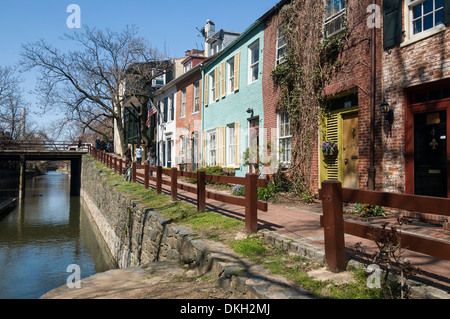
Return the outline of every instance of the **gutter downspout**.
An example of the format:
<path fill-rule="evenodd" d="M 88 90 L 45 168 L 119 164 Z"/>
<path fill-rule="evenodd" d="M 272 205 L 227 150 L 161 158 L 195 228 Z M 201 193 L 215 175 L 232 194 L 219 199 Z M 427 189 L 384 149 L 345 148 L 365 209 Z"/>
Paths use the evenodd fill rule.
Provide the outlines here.
<path fill-rule="evenodd" d="M 375 165 L 375 113 L 376 91 L 376 32 L 376 28 L 374 25 L 372 28 L 371 55 L 371 90 L 370 113 L 370 165 L 368 169 L 368 190 L 375 190 L 375 176 L 376 172 Z M 376 5 L 376 0 L 373 0 L 371 4 Z"/>

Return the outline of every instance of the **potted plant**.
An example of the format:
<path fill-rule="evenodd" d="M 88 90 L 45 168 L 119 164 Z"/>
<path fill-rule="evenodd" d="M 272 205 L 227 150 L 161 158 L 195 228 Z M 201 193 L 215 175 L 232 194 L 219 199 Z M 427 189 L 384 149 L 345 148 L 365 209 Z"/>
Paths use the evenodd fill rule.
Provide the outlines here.
<path fill-rule="evenodd" d="M 325 157 L 329 156 L 333 156 L 337 155 L 338 151 L 338 147 L 337 144 L 331 141 L 326 141 L 322 143 L 321 149 Z"/>

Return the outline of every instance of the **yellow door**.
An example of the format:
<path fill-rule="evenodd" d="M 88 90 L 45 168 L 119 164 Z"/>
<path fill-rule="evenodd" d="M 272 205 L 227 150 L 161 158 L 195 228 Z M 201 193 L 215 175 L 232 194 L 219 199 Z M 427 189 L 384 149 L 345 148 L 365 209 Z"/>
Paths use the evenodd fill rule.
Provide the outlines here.
<path fill-rule="evenodd" d="M 358 166 L 359 162 L 358 141 L 358 113 L 352 113 L 348 114 L 342 114 L 342 155 L 340 158 L 342 162 L 341 164 L 342 170 L 342 184 L 344 188 L 359 188 L 359 181 Z"/>

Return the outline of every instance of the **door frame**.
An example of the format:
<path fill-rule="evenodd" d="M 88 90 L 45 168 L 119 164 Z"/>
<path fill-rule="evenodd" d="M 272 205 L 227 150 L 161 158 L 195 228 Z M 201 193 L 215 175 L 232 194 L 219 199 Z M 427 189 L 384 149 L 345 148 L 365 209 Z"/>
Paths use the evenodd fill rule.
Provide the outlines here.
<path fill-rule="evenodd" d="M 434 112 L 446 110 L 447 118 L 447 198 L 450 198 L 450 177 L 449 179 L 450 171 L 450 140 L 449 136 L 450 130 L 450 98 L 443 99 L 427 102 L 417 103 L 413 103 L 412 94 L 420 93 L 421 91 L 425 92 L 435 88 L 438 89 L 450 84 L 450 82 L 446 81 L 442 85 L 431 84 L 422 86 L 419 90 L 415 88 L 406 94 L 406 110 L 405 133 L 405 193 L 414 195 L 415 183 L 415 160 L 414 151 L 414 118 L 415 114 Z"/>

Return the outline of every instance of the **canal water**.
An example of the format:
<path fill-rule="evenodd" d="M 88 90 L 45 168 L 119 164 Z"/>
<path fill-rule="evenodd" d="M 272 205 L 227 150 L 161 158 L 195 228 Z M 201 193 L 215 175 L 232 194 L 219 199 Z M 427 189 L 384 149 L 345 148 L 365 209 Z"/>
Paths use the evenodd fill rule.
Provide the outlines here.
<path fill-rule="evenodd" d="M 88 212 L 82 199 L 70 196 L 70 176 L 56 172 L 50 172 L 46 175 L 39 176 L 27 181 L 25 199 L 11 212 L 0 220 L 0 299 L 35 299 L 53 289 L 73 282 L 77 273 L 73 269 L 79 269 L 80 279 L 85 278 L 97 273 L 117 268 Z"/>

